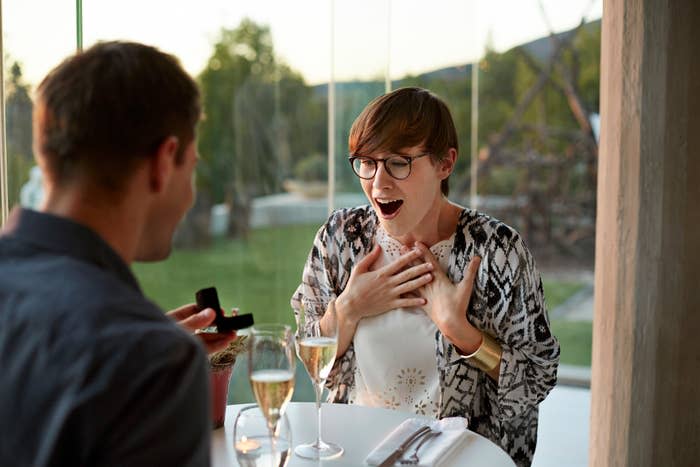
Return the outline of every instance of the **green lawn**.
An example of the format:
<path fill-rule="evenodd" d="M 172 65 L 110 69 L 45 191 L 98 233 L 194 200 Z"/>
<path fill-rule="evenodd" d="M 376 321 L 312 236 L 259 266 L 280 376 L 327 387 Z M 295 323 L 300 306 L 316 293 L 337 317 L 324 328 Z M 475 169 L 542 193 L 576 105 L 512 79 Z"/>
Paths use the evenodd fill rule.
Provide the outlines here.
<path fill-rule="evenodd" d="M 556 281 L 545 277 L 543 280 L 543 286 L 545 294 L 545 301 L 548 310 L 552 310 L 566 301 L 569 297 L 582 288 L 584 284 L 579 282 Z"/>
<path fill-rule="evenodd" d="M 552 332 L 560 340 L 561 352 L 560 362 L 564 364 L 586 366 L 591 366 L 592 330 L 592 323 L 588 321 L 567 321 L 555 318 L 551 323 Z M 580 289 L 584 284 L 575 282 L 561 282 L 544 279 L 543 284 L 545 292 L 545 298 L 548 310 L 552 310 Z"/>
<path fill-rule="evenodd" d="M 236 240 L 218 242 L 208 249 L 180 251 L 175 251 L 167 261 L 149 264 L 137 264 L 134 269 L 146 294 L 166 310 L 194 301 L 194 294 L 198 289 L 212 285 L 217 287 L 221 304 L 227 311 L 234 307 L 240 308 L 240 312 L 250 312 L 254 314 L 256 322 L 282 322 L 292 324 L 294 320 L 289 303 L 290 297 L 300 282 L 302 270 L 318 226 L 291 226 L 282 228 L 256 230 L 247 242 Z"/>
<path fill-rule="evenodd" d="M 290 297 L 300 282 L 302 270 L 318 226 L 291 226 L 282 228 L 257 229 L 247 242 L 239 240 L 220 241 L 209 248 L 200 250 L 174 251 L 167 261 L 150 264 L 137 264 L 134 269 L 146 295 L 168 311 L 182 304 L 193 302 L 195 290 L 212 285 L 217 287 L 221 304 L 227 311 L 236 306 L 240 311 L 253 313 L 257 323 L 272 322 L 294 323 L 293 313 L 289 304 Z M 243 403 L 254 402 L 247 377 L 245 358 L 239 358 L 235 364 L 229 392 L 229 403 Z M 303 367 L 300 363 L 297 368 L 296 384 L 293 400 L 302 401 L 314 401 L 314 392 Z"/>
<path fill-rule="evenodd" d="M 560 362 L 564 364 L 572 365 L 591 366 L 592 332 L 592 322 L 588 321 L 575 321 L 553 320 L 551 324 L 553 334 L 560 340 L 561 353 Z"/>
<path fill-rule="evenodd" d="M 227 310 L 237 306 L 240 311 L 254 313 L 256 323 L 271 322 L 295 323 L 288 300 L 300 282 L 302 270 L 318 225 L 256 229 L 247 242 L 239 240 L 221 240 L 205 250 L 176 250 L 167 261 L 149 264 L 136 264 L 134 269 L 146 295 L 167 310 L 194 301 L 195 290 L 212 285 L 217 287 L 222 306 Z M 561 344 L 562 352 L 561 363 L 590 366 L 591 330 L 590 323 L 554 321 L 552 327 Z M 547 279 L 543 281 L 547 306 L 551 310 L 580 288 L 581 284 Z M 229 403 L 249 402 L 253 400 L 245 373 L 244 358 L 235 365 L 229 397 Z M 313 400 L 313 391 L 301 363 L 298 367 L 294 400 Z"/>

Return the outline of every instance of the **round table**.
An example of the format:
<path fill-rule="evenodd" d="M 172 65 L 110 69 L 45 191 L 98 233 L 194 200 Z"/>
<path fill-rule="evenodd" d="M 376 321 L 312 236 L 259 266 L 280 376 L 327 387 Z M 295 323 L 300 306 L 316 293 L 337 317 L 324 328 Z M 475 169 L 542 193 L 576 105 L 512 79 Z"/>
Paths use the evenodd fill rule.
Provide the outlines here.
<path fill-rule="evenodd" d="M 340 444 L 346 450 L 340 458 L 324 461 L 311 461 L 292 455 L 288 466 L 336 466 L 359 467 L 366 465 L 364 461 L 370 451 L 395 428 L 406 419 L 419 417 L 412 413 L 395 411 L 387 409 L 341 404 L 323 404 L 322 412 L 323 424 L 323 439 Z M 468 466 L 473 467 L 514 467 L 514 461 L 497 445 L 480 435 L 470 431 L 461 449 L 456 452 L 442 464 L 446 467 Z M 212 463 L 213 467 L 238 466 L 233 445 L 233 424 L 238 411 L 249 404 L 228 405 L 224 427 L 213 431 L 212 436 Z M 293 446 L 315 440 L 316 434 L 316 409 L 314 403 L 291 402 L 286 411 L 291 425 Z"/>

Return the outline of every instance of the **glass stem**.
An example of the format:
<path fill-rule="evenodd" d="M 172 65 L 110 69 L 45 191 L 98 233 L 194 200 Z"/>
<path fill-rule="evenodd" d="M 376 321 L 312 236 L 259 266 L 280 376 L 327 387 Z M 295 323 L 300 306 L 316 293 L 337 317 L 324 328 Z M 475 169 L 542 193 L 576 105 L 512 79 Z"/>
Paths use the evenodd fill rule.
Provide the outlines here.
<path fill-rule="evenodd" d="M 270 451 L 271 455 L 270 460 L 270 467 L 274 467 L 274 462 L 276 458 L 276 453 L 277 449 L 276 442 L 276 427 L 268 425 L 269 430 L 270 434 Z"/>
<path fill-rule="evenodd" d="M 320 449 L 322 443 L 321 436 L 321 399 L 323 388 L 324 382 L 322 381 L 315 385 L 316 397 L 316 403 L 318 420 L 317 429 L 317 435 L 316 446 Z"/>
<path fill-rule="evenodd" d="M 268 428 L 270 436 L 270 442 L 272 459 L 275 459 L 276 447 L 277 428 L 279 421 L 277 423 L 271 424 L 268 423 Z"/>

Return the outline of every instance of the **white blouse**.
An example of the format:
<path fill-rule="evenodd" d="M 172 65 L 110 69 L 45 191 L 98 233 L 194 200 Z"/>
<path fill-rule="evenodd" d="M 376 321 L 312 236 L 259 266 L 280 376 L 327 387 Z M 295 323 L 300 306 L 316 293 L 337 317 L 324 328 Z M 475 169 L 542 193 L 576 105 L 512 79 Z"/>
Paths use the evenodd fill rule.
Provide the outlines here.
<path fill-rule="evenodd" d="M 435 335 L 438 328 L 421 308 L 399 308 L 359 321 L 353 340 L 356 359 L 354 386 L 349 390 L 349 402 L 361 405 L 389 408 L 437 418 L 440 406 L 440 391 L 435 352 Z M 380 226 L 376 233 L 376 241 L 382 248 L 382 255 L 374 265 L 374 270 L 393 261 L 400 256 L 401 243 L 389 236 Z M 437 243 L 429 249 L 437 258 L 442 269 L 446 270 L 455 235 Z"/>

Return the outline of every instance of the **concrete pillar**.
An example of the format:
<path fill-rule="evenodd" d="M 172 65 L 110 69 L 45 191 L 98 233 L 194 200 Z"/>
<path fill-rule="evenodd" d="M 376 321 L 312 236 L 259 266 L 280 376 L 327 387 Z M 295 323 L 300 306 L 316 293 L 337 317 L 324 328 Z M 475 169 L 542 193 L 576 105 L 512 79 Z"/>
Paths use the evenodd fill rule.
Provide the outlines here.
<path fill-rule="evenodd" d="M 599 162 L 594 326 L 593 341 L 590 466 L 700 466 L 700 6 L 696 0 L 605 0 L 603 18 L 601 78 L 601 137 Z"/>

